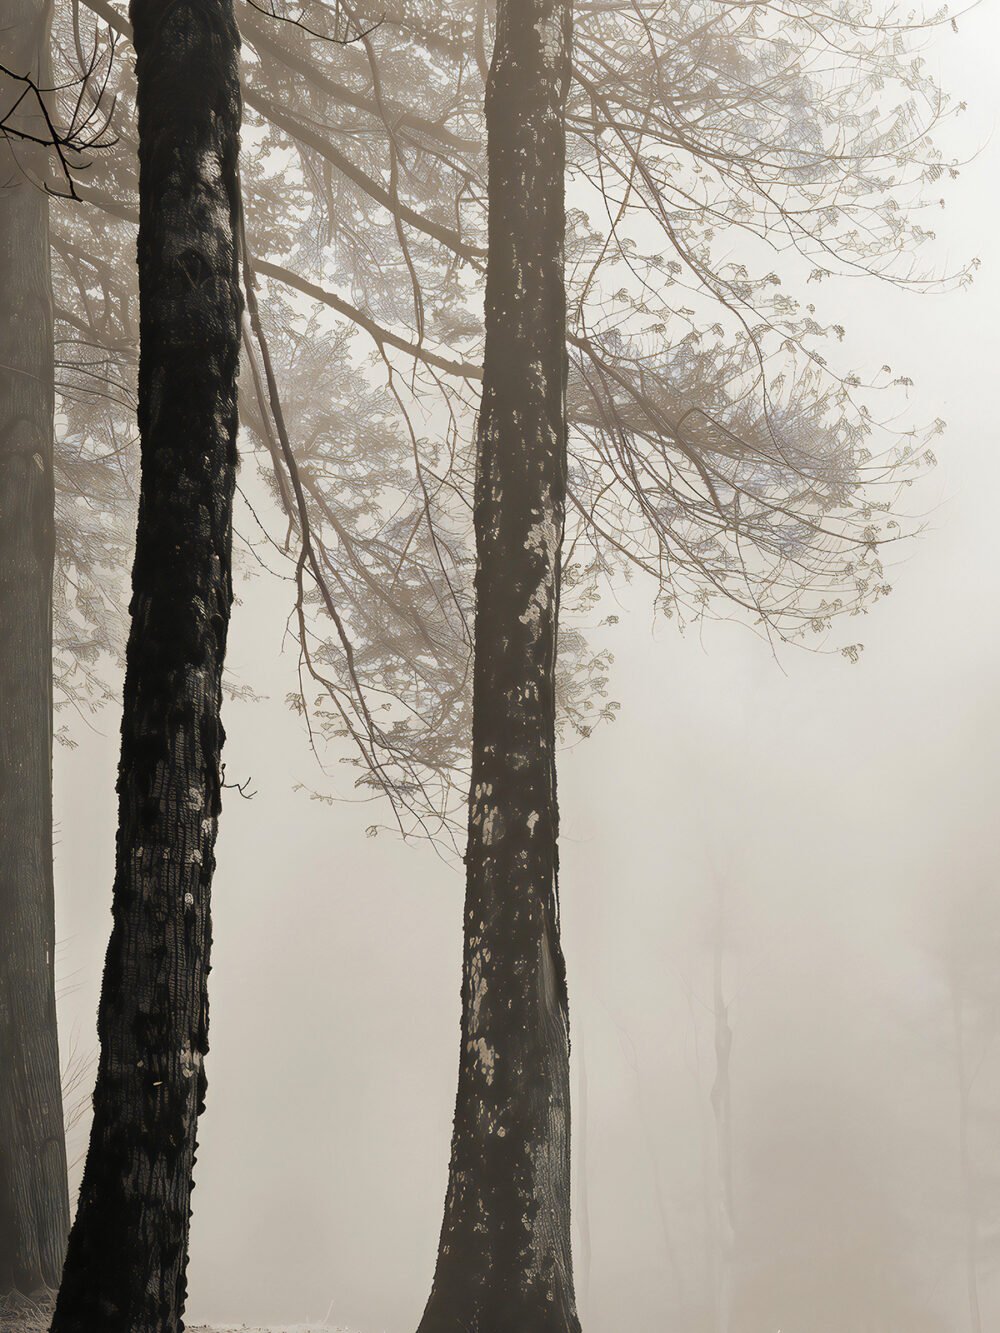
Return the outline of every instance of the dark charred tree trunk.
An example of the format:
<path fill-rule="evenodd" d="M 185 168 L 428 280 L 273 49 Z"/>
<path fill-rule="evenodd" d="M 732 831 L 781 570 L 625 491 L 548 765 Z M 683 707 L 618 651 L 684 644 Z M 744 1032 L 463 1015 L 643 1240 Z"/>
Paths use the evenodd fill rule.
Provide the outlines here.
<path fill-rule="evenodd" d="M 584 1045 L 577 1022 L 575 1051 L 578 1070 L 578 1086 L 575 1136 L 576 1142 L 576 1169 L 577 1189 L 576 1200 L 578 1233 L 580 1242 L 578 1271 L 580 1275 L 579 1289 L 581 1294 L 580 1302 L 586 1317 L 592 1262 L 592 1243 L 590 1223 L 589 1184 L 587 1157 L 589 1105 L 589 1090 Z"/>
<path fill-rule="evenodd" d="M 475 520 L 477 551 L 473 748 L 468 841 L 460 1069 L 448 1188 L 434 1284 L 420 1327 L 421 1333 L 561 1333 L 577 1329 L 570 1240 L 569 1033 L 557 890 L 557 809 L 554 752 L 555 662 L 566 477 L 564 228 L 565 100 L 570 68 L 571 6 L 568 0 L 501 0 L 486 102 L 489 163 L 489 241 L 483 398 L 479 425 Z"/>
<path fill-rule="evenodd" d="M 45 151 L 25 141 L 0 144 L 0 679 L 0 1293 L 33 1294 L 57 1284 L 70 1225 L 54 987 L 54 898 L 52 857 L 52 596 L 54 545 L 53 437 L 54 433 L 54 350 Z M 0 63 L 47 85 L 50 5 L 45 0 L 7 0 L 0 21 Z M 42 139 L 46 130 L 36 105 L 27 100 L 14 128 Z M 4 113 L 18 94 L 0 88 Z"/>
<path fill-rule="evenodd" d="M 123 714 L 113 921 L 98 1019 L 101 1048 L 90 1149 L 53 1326 L 60 1333 L 170 1333 L 183 1327 L 191 1185 L 198 1115 L 203 1106 L 210 934 L 210 892 L 221 787 L 221 678 L 231 602 L 231 513 L 236 469 L 237 377 L 241 320 L 237 262 L 239 91 L 238 40 L 231 0 L 133 0 L 131 10 L 137 63 L 140 182 L 139 268 L 140 300 L 139 418 L 142 473 Z"/>

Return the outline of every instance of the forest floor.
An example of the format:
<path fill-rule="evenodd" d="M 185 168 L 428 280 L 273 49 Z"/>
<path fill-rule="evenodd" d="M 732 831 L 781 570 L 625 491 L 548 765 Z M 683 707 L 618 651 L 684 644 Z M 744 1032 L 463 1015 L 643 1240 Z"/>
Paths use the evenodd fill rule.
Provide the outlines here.
<path fill-rule="evenodd" d="M 51 1322 L 52 1302 L 44 1300 L 36 1301 L 27 1298 L 6 1296 L 0 1298 L 0 1333 L 47 1333 Z"/>
<path fill-rule="evenodd" d="M 21 1298 L 14 1300 L 3 1298 L 0 1302 L 0 1333 L 48 1333 L 52 1312 L 51 1302 L 37 1302 Z M 267 1329 L 243 1325 L 212 1326 L 198 1325 L 188 1325 L 185 1333 L 338 1333 L 327 1325 L 321 1326 L 298 1324 L 267 1327 Z"/>

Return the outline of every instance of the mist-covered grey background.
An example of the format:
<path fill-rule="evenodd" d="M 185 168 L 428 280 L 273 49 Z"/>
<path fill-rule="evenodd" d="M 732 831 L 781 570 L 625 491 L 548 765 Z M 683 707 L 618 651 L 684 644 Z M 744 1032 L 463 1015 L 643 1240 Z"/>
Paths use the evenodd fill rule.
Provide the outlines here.
<path fill-rule="evenodd" d="M 787 1287 L 792 1273 L 830 1292 L 813 1328 L 831 1329 L 873 1267 L 897 1266 L 917 1309 L 944 1312 L 934 1328 L 965 1329 L 956 1088 L 943 951 L 953 911 L 971 889 L 996 893 L 1000 648 L 997 386 L 1000 381 L 1000 147 L 995 138 L 1000 13 L 994 1 L 927 39 L 927 58 L 943 86 L 970 105 L 945 139 L 958 156 L 978 149 L 936 222 L 942 268 L 979 254 L 984 264 L 972 289 L 923 298 L 869 282 L 826 283 L 815 299 L 822 313 L 845 324 L 850 362 L 912 376 L 908 416 L 948 421 L 935 472 L 905 495 L 904 507 L 927 516 L 927 531 L 891 570 L 892 598 L 836 634 L 866 644 L 860 663 L 786 648 L 778 658 L 746 628 L 722 624 L 682 635 L 651 618 L 649 590 L 639 582 L 617 590 L 619 625 L 601 631 L 617 656 L 611 685 L 621 719 L 561 756 L 562 898 L 577 1076 L 583 1051 L 587 1078 L 586 1134 L 577 1108 L 575 1151 L 585 1177 L 592 1263 L 577 1275 L 582 1318 L 589 1330 L 683 1328 L 676 1315 L 704 1281 L 705 1173 L 712 1170 L 711 941 L 720 884 L 726 916 L 725 988 L 730 1001 L 737 1226 L 742 1254 L 757 1253 L 754 1281 Z M 457 1053 L 462 876 L 427 848 L 364 834 L 379 813 L 366 805 L 314 801 L 294 785 L 351 791 L 350 767 L 321 782 L 301 725 L 283 702 L 294 685 L 295 646 L 285 642 L 286 591 L 259 577 L 238 589 L 229 662 L 231 675 L 266 698 L 226 705 L 228 776 L 253 779 L 254 800 L 228 793 L 218 848 L 208 1109 L 202 1121 L 192 1240 L 190 1321 L 323 1321 L 370 1331 L 414 1328 L 431 1280 L 444 1189 Z M 112 708 L 72 729 L 79 746 L 56 753 L 59 967 L 64 1055 L 92 1052 L 101 961 L 110 923 L 118 717 Z M 1000 1168 L 1000 1053 L 983 1047 L 973 1150 L 986 1175 Z M 1000 1328 L 1000 1279 L 983 1263 L 984 1328 Z"/>

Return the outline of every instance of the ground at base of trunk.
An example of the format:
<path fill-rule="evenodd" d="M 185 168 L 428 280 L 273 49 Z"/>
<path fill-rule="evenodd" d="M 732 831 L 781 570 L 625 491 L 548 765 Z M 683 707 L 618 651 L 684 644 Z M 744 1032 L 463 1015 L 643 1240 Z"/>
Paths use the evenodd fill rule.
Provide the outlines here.
<path fill-rule="evenodd" d="M 319 1324 L 296 1323 L 267 1326 L 251 1326 L 246 1324 L 234 1325 L 187 1325 L 185 1333 L 353 1333 L 344 1326 L 335 1326 L 327 1323 Z"/>
<path fill-rule="evenodd" d="M 0 1333 L 49 1333 L 54 1303 L 54 1292 L 32 1298 L 15 1295 L 0 1296 Z M 350 1333 L 346 1329 L 326 1324 L 285 1324 L 278 1326 L 251 1326 L 242 1324 L 220 1326 L 188 1325 L 185 1333 Z"/>
<path fill-rule="evenodd" d="M 54 1303 L 54 1293 L 45 1292 L 32 1297 L 26 1297 L 15 1293 L 0 1295 L 0 1333 L 48 1333 L 51 1322 Z"/>

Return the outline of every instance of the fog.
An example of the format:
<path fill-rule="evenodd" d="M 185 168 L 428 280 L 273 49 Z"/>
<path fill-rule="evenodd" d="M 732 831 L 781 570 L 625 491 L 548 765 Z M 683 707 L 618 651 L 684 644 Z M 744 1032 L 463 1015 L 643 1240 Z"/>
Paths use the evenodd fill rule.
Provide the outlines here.
<path fill-rule="evenodd" d="M 1000 453 L 994 383 L 1000 356 L 999 146 L 994 134 L 998 10 L 983 6 L 927 40 L 928 63 L 969 109 L 947 132 L 956 156 L 976 150 L 937 220 L 936 263 L 984 260 L 971 288 L 923 297 L 870 282 L 826 283 L 816 303 L 848 327 L 843 353 L 855 365 L 889 364 L 912 378 L 907 416 L 947 421 L 935 471 L 904 496 L 926 529 L 894 559 L 891 596 L 828 643 L 863 641 L 861 658 L 772 646 L 743 624 L 676 627 L 653 616 L 651 590 L 639 579 L 612 587 L 592 622 L 613 611 L 619 622 L 593 631 L 615 654 L 610 690 L 621 714 L 560 755 L 562 908 L 573 1026 L 576 1271 L 582 1322 L 590 1330 L 706 1329 L 717 1246 L 718 1151 L 710 1095 L 715 1070 L 713 957 L 721 938 L 722 984 L 732 1031 L 733 1333 L 846 1333 L 856 1330 L 959 1333 L 970 1327 L 966 1289 L 967 1194 L 962 1171 L 950 963 L 957 939 L 983 944 L 992 919 L 982 900 L 996 895 L 1000 624 L 996 611 Z M 260 576 L 240 582 L 227 667 L 262 698 L 226 701 L 227 773 L 256 794 L 227 793 L 217 854 L 208 1107 L 202 1120 L 192 1230 L 189 1323 L 323 1322 L 371 1333 L 414 1329 L 430 1286 L 444 1194 L 454 1093 L 461 957 L 462 866 L 388 834 L 365 836 L 378 811 L 352 800 L 352 776 L 329 754 L 331 779 L 321 780 L 302 725 L 284 703 L 295 677 L 285 589 Z M 72 726 L 77 748 L 57 750 L 56 791 L 60 1011 L 64 1046 L 90 1057 L 113 874 L 117 721 L 113 706 Z M 972 1105 L 969 1148 L 979 1212 L 979 1281 L 983 1329 L 1000 1326 L 1000 1050 L 992 1045 L 1000 988 L 968 1040 Z M 83 1122 L 73 1130 L 74 1184 L 85 1140 Z M 343 793 L 331 804 L 296 787 Z"/>

